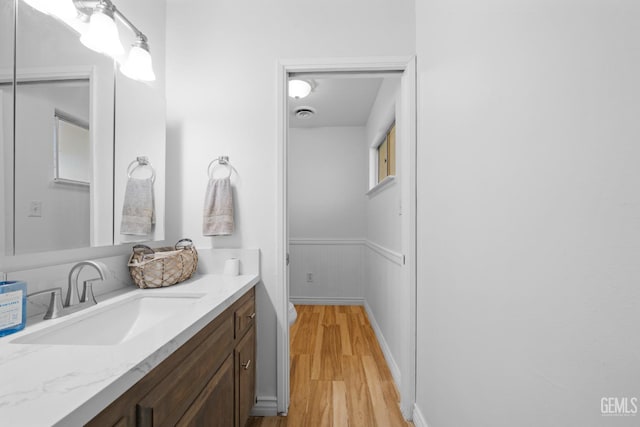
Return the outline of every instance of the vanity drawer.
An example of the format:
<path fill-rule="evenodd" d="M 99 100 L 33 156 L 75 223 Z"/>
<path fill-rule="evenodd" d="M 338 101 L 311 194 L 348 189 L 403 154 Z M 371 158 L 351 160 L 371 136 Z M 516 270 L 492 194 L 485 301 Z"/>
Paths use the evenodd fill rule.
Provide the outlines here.
<path fill-rule="evenodd" d="M 235 332 L 235 338 L 236 340 L 242 337 L 250 327 L 254 325 L 256 316 L 255 305 L 255 293 L 254 289 L 252 289 L 244 295 L 238 303 L 238 307 L 234 310 Z"/>
<path fill-rule="evenodd" d="M 233 318 L 229 315 L 222 324 L 175 369 L 158 383 L 137 405 L 137 417 L 139 426 L 150 426 L 173 425 L 187 412 L 191 403 L 195 400 L 211 379 L 230 352 L 233 345 Z"/>

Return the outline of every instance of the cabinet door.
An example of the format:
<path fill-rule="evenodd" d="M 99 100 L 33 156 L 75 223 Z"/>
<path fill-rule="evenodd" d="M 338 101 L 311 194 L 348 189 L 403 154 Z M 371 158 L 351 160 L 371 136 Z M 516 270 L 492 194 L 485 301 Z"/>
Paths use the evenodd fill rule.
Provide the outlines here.
<path fill-rule="evenodd" d="M 179 366 L 168 375 L 163 378 L 157 378 L 158 383 L 137 405 L 138 426 L 143 427 L 154 427 L 174 425 L 184 414 L 187 409 L 206 386 L 212 376 L 224 360 L 233 353 L 233 319 L 230 315 L 213 333 L 187 357 L 181 362 Z"/>
<path fill-rule="evenodd" d="M 233 367 L 233 359 L 230 354 L 229 356 L 188 409 L 184 415 L 176 424 L 177 427 L 228 427 L 233 425 L 234 421 L 234 411 L 233 392 L 234 388 Z"/>
<path fill-rule="evenodd" d="M 249 330 L 236 347 L 236 378 L 238 406 L 238 421 L 235 427 L 244 427 L 249 417 L 249 414 L 255 402 L 255 346 L 256 334 L 254 325 Z"/>
<path fill-rule="evenodd" d="M 125 396 L 117 400 L 95 417 L 86 424 L 85 427 L 136 427 L 136 418 L 135 401 L 129 398 L 129 396 Z"/>

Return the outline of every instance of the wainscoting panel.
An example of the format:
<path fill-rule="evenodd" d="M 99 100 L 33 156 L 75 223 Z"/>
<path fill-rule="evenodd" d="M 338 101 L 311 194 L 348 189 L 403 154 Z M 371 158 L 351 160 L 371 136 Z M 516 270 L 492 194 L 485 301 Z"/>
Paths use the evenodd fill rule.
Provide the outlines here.
<path fill-rule="evenodd" d="M 290 239 L 290 301 L 297 303 L 309 303 L 333 305 L 342 303 L 347 304 L 362 304 L 364 296 L 363 261 L 364 240 L 360 239 L 334 239 L 330 240 L 308 239 Z"/>
<path fill-rule="evenodd" d="M 402 387 L 401 367 L 407 355 L 402 353 L 409 338 L 409 311 L 405 305 L 407 300 L 406 287 L 402 285 L 402 279 L 403 255 L 390 250 L 374 243 L 367 241 L 365 247 L 364 263 L 365 289 L 365 305 L 379 342 L 398 388 Z"/>

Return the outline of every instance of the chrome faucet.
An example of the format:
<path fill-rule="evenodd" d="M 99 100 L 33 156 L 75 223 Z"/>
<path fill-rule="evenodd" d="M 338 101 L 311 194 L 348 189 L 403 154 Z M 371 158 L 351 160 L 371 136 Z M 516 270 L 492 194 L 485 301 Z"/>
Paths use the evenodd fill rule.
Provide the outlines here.
<path fill-rule="evenodd" d="M 101 264 L 94 261 L 81 261 L 73 266 L 69 272 L 68 281 L 68 288 L 64 305 L 61 302 L 61 287 L 47 289 L 27 295 L 27 298 L 49 293 L 51 294 L 47 311 L 44 317 L 45 320 L 58 318 L 81 310 L 88 306 L 97 305 L 92 286 L 94 282 L 106 279 L 106 274 Z M 89 279 L 84 281 L 82 296 L 79 296 L 78 289 L 78 279 L 80 272 L 86 266 L 91 266 L 98 272 L 99 277 Z"/>
<path fill-rule="evenodd" d="M 86 304 L 88 303 L 92 305 L 97 303 L 94 296 L 92 286 L 93 282 L 100 280 L 105 280 L 106 275 L 101 265 L 93 261 L 81 261 L 74 265 L 69 272 L 68 281 L 68 287 L 64 305 L 65 308 L 80 304 Z M 95 278 L 84 281 L 82 296 L 79 296 L 78 287 L 78 277 L 81 270 L 86 266 L 92 266 L 98 273 L 100 278 Z"/>

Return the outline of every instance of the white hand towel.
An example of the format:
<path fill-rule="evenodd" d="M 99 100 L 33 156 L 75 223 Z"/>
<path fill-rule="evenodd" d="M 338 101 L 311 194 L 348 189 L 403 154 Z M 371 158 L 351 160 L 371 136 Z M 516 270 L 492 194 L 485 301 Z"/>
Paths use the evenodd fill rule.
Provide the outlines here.
<path fill-rule="evenodd" d="M 210 179 L 206 190 L 203 214 L 203 235 L 208 236 L 212 236 L 231 235 L 234 230 L 234 218 L 233 197 L 230 177 L 216 179 Z"/>
<path fill-rule="evenodd" d="M 153 182 L 151 178 L 140 179 L 136 178 L 129 178 L 126 187 L 123 207 L 120 233 L 130 235 L 146 235 L 151 233 L 152 226 L 155 222 L 153 190 Z"/>

